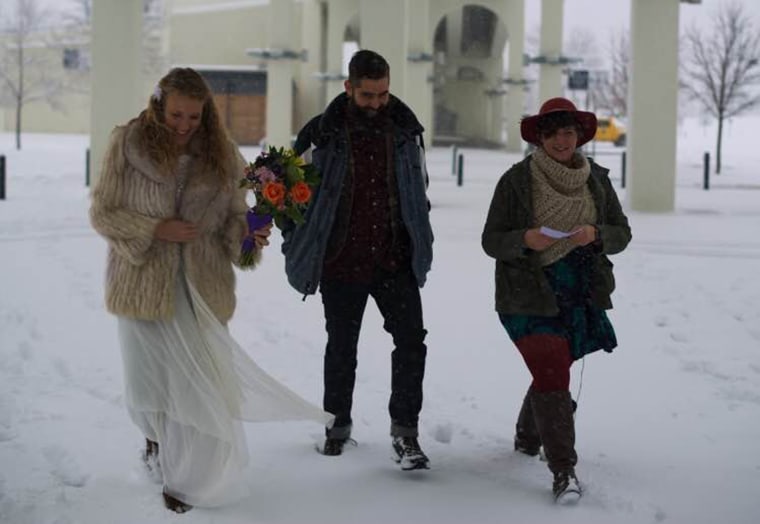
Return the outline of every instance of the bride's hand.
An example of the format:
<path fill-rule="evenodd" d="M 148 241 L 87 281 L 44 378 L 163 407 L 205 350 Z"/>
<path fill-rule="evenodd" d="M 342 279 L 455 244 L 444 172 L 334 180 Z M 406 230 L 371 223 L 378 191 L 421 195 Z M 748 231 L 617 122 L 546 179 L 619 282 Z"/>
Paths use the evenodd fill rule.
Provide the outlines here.
<path fill-rule="evenodd" d="M 252 236 L 253 236 L 257 249 L 261 249 L 265 246 L 269 245 L 269 241 L 268 238 L 271 234 L 273 224 L 271 222 L 261 228 L 254 231 Z"/>
<path fill-rule="evenodd" d="M 154 230 L 154 237 L 158 239 L 170 242 L 185 243 L 196 239 L 199 235 L 199 231 L 196 225 L 192 223 L 177 219 L 168 219 L 159 223 Z"/>

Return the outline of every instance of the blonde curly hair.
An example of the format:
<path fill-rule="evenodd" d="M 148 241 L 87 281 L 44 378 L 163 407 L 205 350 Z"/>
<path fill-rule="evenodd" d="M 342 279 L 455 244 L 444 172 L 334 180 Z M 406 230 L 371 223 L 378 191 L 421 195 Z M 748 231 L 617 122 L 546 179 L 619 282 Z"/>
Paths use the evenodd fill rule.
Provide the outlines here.
<path fill-rule="evenodd" d="M 155 163 L 171 171 L 175 167 L 179 151 L 175 143 L 172 130 L 166 125 L 165 106 L 169 94 L 176 93 L 203 102 L 203 108 L 200 125 L 191 142 L 198 152 L 207 169 L 212 170 L 225 177 L 226 162 L 230 158 L 231 150 L 233 146 L 225 128 L 222 124 L 209 86 L 200 74 L 191 68 L 173 68 L 160 80 L 149 99 L 147 108 L 143 110 L 137 118 L 141 146 Z"/>

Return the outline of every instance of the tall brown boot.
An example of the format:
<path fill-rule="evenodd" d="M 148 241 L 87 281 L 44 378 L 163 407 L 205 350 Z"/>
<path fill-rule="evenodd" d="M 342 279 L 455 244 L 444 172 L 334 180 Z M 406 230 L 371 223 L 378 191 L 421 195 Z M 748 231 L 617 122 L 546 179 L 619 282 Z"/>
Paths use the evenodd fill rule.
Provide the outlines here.
<path fill-rule="evenodd" d="M 577 455 L 574 447 L 575 441 L 575 432 L 573 414 L 573 403 L 569 391 L 552 391 L 550 392 L 533 392 L 531 402 L 533 408 L 534 418 L 547 460 L 549 468 L 554 476 L 553 492 L 556 500 L 560 501 L 567 496 L 576 500 L 581 496 L 581 489 L 575 474 L 575 466 L 577 462 Z"/>
<path fill-rule="evenodd" d="M 531 399 L 533 392 L 533 388 L 529 387 L 524 398 L 518 417 L 516 424 L 516 431 L 514 439 L 514 449 L 527 455 L 532 456 L 538 455 L 541 445 L 541 440 L 535 423 Z"/>

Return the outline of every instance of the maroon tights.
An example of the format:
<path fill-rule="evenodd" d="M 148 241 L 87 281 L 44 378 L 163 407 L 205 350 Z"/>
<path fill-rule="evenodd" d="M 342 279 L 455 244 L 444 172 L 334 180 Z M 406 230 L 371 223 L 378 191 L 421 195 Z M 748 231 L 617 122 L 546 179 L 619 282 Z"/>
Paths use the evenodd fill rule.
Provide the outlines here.
<path fill-rule="evenodd" d="M 572 362 L 568 341 L 564 338 L 559 336 L 546 334 L 524 336 L 518 340 L 516 344 L 533 378 L 532 387 L 535 391 L 542 392 L 556 391 L 560 390 L 565 391 L 569 390 L 570 378 L 570 369 Z"/>

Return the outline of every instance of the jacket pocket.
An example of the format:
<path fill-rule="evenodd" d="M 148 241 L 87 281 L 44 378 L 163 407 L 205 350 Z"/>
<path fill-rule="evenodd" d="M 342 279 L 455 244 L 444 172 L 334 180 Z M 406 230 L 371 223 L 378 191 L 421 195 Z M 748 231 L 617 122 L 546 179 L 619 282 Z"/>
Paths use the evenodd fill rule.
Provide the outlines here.
<path fill-rule="evenodd" d="M 505 297 L 509 302 L 519 306 L 532 305 L 533 301 L 539 286 L 535 276 L 530 269 L 518 267 L 501 262 L 500 261 L 501 269 L 497 274 L 497 281 L 501 279 L 501 289 L 504 291 Z"/>

